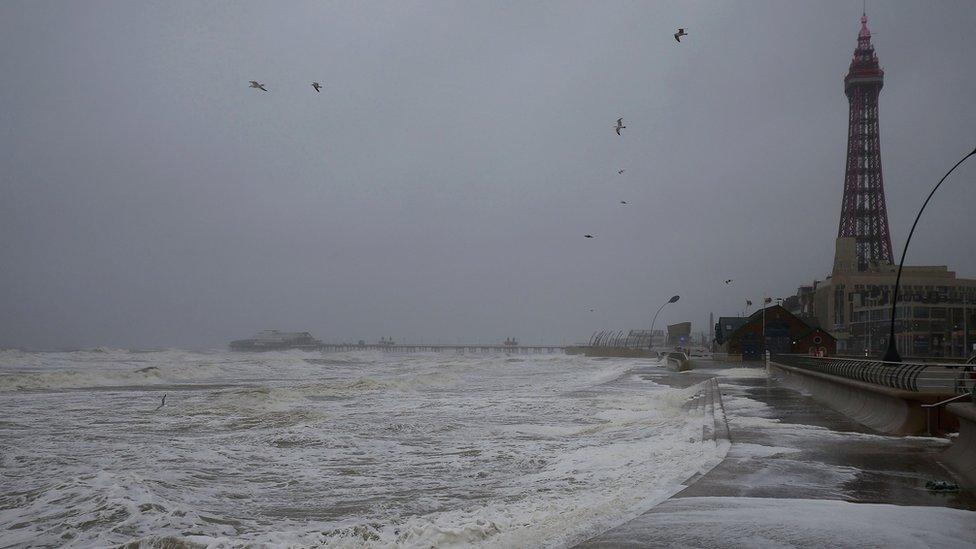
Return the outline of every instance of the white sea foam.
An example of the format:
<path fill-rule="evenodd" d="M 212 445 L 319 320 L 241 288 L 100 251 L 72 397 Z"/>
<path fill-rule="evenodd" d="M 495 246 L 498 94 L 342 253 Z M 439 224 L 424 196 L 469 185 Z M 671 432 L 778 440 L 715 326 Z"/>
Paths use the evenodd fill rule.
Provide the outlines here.
<path fill-rule="evenodd" d="M 0 537 L 9 544 L 104 546 L 139 541 L 150 547 L 171 544 L 230 547 L 252 544 L 341 547 L 564 546 L 619 523 L 669 496 L 690 476 L 715 459 L 715 445 L 701 444 L 702 416 L 681 409 L 695 389 L 675 390 L 627 373 L 641 361 L 607 361 L 560 355 L 520 357 L 355 353 L 325 354 L 297 352 L 254 354 L 215 352 L 102 350 L 67 353 L 0 352 L 0 471 L 5 487 L 0 496 Z M 167 404 L 155 412 L 164 391 Z"/>

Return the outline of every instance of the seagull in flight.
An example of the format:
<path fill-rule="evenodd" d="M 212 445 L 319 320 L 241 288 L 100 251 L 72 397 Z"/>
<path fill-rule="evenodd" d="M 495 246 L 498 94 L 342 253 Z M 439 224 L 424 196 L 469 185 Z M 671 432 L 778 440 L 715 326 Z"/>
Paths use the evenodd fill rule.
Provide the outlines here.
<path fill-rule="evenodd" d="M 621 135 L 620 130 L 625 128 L 628 126 L 623 125 L 622 118 L 623 117 L 619 118 L 618 117 L 617 124 L 614 128 L 618 136 Z"/>
<path fill-rule="evenodd" d="M 249 81 L 250 83 L 250 88 L 255 88 L 266 92 L 269 91 L 265 89 L 264 85 L 252 80 L 253 81 Z"/>
<path fill-rule="evenodd" d="M 160 404 L 154 411 L 157 411 L 161 409 L 165 404 L 166 396 L 168 395 L 164 394 L 162 398 L 162 400 Z"/>
<path fill-rule="evenodd" d="M 590 234 L 585 234 L 584 237 L 590 239 L 595 238 L 595 236 Z"/>
<path fill-rule="evenodd" d="M 321 86 L 318 82 L 314 82 L 310 85 L 317 91 L 315 92 L 320 92 L 321 88 Z"/>
<path fill-rule="evenodd" d="M 724 281 L 726 285 L 730 285 L 733 281 L 733 279 L 728 279 Z"/>
<path fill-rule="evenodd" d="M 621 169 L 617 171 L 618 175 L 620 175 L 624 173 L 625 171 L 625 169 Z"/>
<path fill-rule="evenodd" d="M 674 35 L 675 40 L 680 43 L 680 37 L 689 35 L 688 34 L 684 28 L 679 28 L 677 32 Z"/>
<path fill-rule="evenodd" d="M 625 201 L 620 201 L 620 204 L 625 205 L 626 205 L 629 203 Z"/>

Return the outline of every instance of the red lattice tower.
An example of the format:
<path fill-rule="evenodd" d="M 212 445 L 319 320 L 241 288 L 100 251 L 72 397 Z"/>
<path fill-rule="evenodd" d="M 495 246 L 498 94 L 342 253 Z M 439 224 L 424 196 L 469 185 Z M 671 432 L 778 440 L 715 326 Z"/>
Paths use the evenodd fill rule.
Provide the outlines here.
<path fill-rule="evenodd" d="M 862 15 L 857 45 L 845 82 L 845 92 L 850 101 L 848 145 L 844 191 L 838 237 L 855 237 L 858 266 L 858 270 L 865 270 L 871 261 L 892 264 L 891 245 L 883 184 L 880 149 L 878 109 L 878 97 L 883 84 L 883 73 L 871 42 L 871 34 L 867 27 L 867 16 Z"/>

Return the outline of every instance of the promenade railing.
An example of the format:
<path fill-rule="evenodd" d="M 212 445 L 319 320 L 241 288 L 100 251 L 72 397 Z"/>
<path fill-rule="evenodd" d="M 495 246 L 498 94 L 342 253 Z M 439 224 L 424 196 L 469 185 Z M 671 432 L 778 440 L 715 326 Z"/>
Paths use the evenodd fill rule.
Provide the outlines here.
<path fill-rule="evenodd" d="M 967 364 L 903 363 L 887 362 L 875 360 L 825 357 L 815 357 L 806 355 L 778 354 L 771 357 L 772 362 L 801 369 L 845 378 L 901 390 L 924 393 L 961 394 L 973 392 L 976 382 L 976 367 Z"/>
<path fill-rule="evenodd" d="M 626 333 L 622 330 L 615 331 L 611 330 L 594 332 L 587 344 L 588 347 L 618 349 L 649 349 L 651 341 L 650 336 L 646 334 L 635 334 L 632 332 Z"/>

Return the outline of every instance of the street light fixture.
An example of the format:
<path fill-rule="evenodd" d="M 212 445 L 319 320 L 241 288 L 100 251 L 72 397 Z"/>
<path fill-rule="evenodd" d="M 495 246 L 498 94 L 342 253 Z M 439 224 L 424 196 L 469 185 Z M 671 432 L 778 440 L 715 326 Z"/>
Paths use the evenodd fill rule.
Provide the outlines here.
<path fill-rule="evenodd" d="M 903 266 L 909 244 L 912 236 L 922 213 L 934 194 L 948 176 L 961 164 L 970 157 L 976 154 L 976 149 L 974 149 L 955 164 L 943 177 L 931 191 L 920 209 L 915 219 L 905 243 L 900 261 L 893 293 L 890 324 L 890 331 L 887 349 L 882 360 L 888 362 L 901 362 L 901 357 L 897 349 L 895 338 L 895 330 L 896 310 L 899 287 Z"/>
<path fill-rule="evenodd" d="M 649 335 L 649 349 L 653 347 L 653 329 L 657 318 L 662 309 L 668 304 L 675 303 L 680 299 L 680 295 L 673 295 L 668 301 L 661 305 L 655 314 L 652 320 L 651 329 Z"/>

